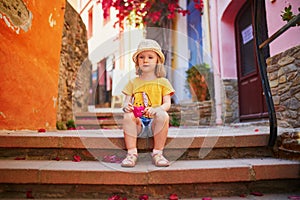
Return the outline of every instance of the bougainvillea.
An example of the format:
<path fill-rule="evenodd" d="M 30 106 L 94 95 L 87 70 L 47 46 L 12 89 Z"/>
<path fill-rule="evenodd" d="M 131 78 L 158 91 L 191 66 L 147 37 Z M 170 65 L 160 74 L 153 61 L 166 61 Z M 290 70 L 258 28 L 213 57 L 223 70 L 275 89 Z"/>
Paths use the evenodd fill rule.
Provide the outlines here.
<path fill-rule="evenodd" d="M 154 0 L 104 0 L 97 2 L 100 3 L 101 1 L 103 12 L 103 17 L 106 18 L 110 15 L 110 9 L 113 8 L 119 12 L 116 16 L 118 20 L 114 25 L 119 25 L 120 28 L 123 29 L 125 21 L 132 25 L 133 23 L 137 27 L 143 25 L 154 25 L 158 26 L 163 27 L 165 23 L 175 18 L 176 13 L 180 14 L 184 16 L 189 14 L 189 10 L 183 9 L 179 4 L 179 0 L 162 0 L 158 1 Z M 195 9 L 199 10 L 202 14 L 203 6 L 203 0 L 193 0 Z"/>

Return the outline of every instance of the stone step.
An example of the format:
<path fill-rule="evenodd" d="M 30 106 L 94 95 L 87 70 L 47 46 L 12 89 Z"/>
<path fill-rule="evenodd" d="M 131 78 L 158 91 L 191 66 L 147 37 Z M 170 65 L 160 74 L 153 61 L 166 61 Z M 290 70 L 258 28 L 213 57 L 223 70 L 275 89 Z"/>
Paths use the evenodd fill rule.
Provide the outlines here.
<path fill-rule="evenodd" d="M 62 131 L 39 133 L 35 131 L 0 131 L 0 159 L 16 159 L 39 160 L 50 160 L 54 159 L 67 160 L 72 160 L 74 155 L 78 155 L 84 160 L 101 160 L 106 156 L 116 156 L 121 158 L 126 155 L 124 139 L 122 130 L 118 129 L 112 130 L 84 130 Z M 208 128 L 170 128 L 164 152 L 170 160 L 184 160 L 211 159 L 255 157 L 274 157 L 272 149 L 267 147 L 268 137 L 268 127 L 243 127 L 238 129 L 234 127 L 212 127 Z M 149 152 L 153 147 L 153 138 L 148 139 L 138 139 L 138 148 L 140 153 Z"/>
<path fill-rule="evenodd" d="M 49 196 L 63 198 L 81 198 L 81 197 L 98 199 L 101 198 L 106 199 L 113 194 L 120 194 L 130 198 L 137 198 L 142 194 L 148 194 L 150 199 L 161 198 L 167 199 L 170 193 L 175 193 L 182 198 L 188 198 L 207 195 L 212 196 L 238 195 L 255 191 L 266 192 L 295 192 L 300 190 L 299 181 L 300 162 L 270 158 L 248 159 L 234 159 L 178 161 L 173 162 L 170 167 L 164 168 L 159 168 L 152 165 L 149 157 L 139 160 L 135 168 L 122 168 L 119 163 L 107 163 L 95 161 L 83 161 L 79 162 L 65 161 L 0 160 L 0 198 L 9 197 L 14 198 L 18 198 L 29 190 L 33 193 L 35 198 L 49 198 Z"/>
<path fill-rule="evenodd" d="M 97 129 L 101 128 L 114 129 L 118 129 L 122 128 L 122 126 L 123 112 L 121 108 L 117 109 L 108 109 L 104 112 L 82 112 L 74 113 L 75 117 L 75 123 L 77 127 L 79 127 L 87 129 Z M 177 119 L 178 123 L 180 123 L 181 113 L 181 111 L 173 105 L 172 106 L 168 112 L 170 116 L 170 123 L 172 124 L 175 118 Z M 183 118 L 187 118 L 187 120 L 192 119 L 192 117 L 187 115 Z M 187 124 L 183 119 L 182 123 L 186 124 L 187 126 Z M 195 113 L 190 114 L 195 116 Z M 198 118 L 196 119 L 199 119 L 199 115 Z"/>
<path fill-rule="evenodd" d="M 94 113 L 90 112 L 85 112 L 75 113 L 75 125 L 82 128 L 89 129 L 98 129 L 102 128 L 113 129 L 118 129 L 122 128 L 122 122 L 123 114 L 122 110 L 117 112 L 98 112 Z"/>

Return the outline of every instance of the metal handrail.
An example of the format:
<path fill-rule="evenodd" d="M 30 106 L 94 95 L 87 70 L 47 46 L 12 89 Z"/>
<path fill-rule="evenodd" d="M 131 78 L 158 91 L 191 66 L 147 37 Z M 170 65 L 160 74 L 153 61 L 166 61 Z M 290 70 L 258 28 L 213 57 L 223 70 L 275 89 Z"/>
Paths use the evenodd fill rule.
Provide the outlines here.
<path fill-rule="evenodd" d="M 276 142 L 278 129 L 277 126 L 277 122 L 276 113 L 269 83 L 266 68 L 267 68 L 265 59 L 263 53 L 264 48 L 273 41 L 277 38 L 292 26 L 293 26 L 300 21 L 300 14 L 299 14 L 292 19 L 285 25 L 281 28 L 265 41 L 262 41 L 261 34 L 261 30 L 259 26 L 258 19 L 261 19 L 261 12 L 258 11 L 261 10 L 261 4 L 257 2 L 260 0 L 255 0 L 254 3 L 254 31 L 256 42 L 256 49 L 258 54 L 257 59 L 260 71 L 264 93 L 265 95 L 266 101 L 268 108 L 270 127 L 270 134 L 268 144 L 268 146 L 272 147 L 274 146 Z"/>
<path fill-rule="evenodd" d="M 287 30 L 291 27 L 295 25 L 300 22 L 300 14 L 298 14 L 298 15 L 294 17 L 286 24 L 276 32 L 269 38 L 259 45 L 260 50 L 277 38 Z"/>

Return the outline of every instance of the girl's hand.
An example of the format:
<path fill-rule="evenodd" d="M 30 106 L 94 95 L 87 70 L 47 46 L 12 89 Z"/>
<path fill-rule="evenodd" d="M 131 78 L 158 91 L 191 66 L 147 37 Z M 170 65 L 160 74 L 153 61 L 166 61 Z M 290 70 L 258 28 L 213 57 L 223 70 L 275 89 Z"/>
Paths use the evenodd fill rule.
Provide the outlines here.
<path fill-rule="evenodd" d="M 128 103 L 127 106 L 123 107 L 122 111 L 123 109 L 123 112 L 128 113 L 128 112 L 132 112 L 134 108 L 132 104 L 130 103 Z"/>
<path fill-rule="evenodd" d="M 162 111 L 163 109 L 160 107 L 153 108 L 151 107 L 147 107 L 146 109 L 145 107 L 144 114 L 146 115 L 147 117 L 147 115 L 151 117 L 152 116 L 156 115 L 157 113 Z"/>

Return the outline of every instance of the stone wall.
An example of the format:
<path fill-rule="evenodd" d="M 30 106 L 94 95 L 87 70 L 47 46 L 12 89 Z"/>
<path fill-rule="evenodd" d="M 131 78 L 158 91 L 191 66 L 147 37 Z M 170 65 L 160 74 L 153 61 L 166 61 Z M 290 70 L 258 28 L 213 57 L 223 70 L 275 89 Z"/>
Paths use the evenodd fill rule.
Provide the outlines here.
<path fill-rule="evenodd" d="M 300 128 L 300 46 L 297 46 L 286 51 L 267 59 L 267 70 L 270 83 L 271 91 L 275 107 L 278 124 L 279 127 Z"/>
<path fill-rule="evenodd" d="M 239 107 L 238 94 L 239 96 L 238 89 L 238 83 L 236 79 L 225 79 L 223 80 L 224 90 L 224 96 L 223 98 L 225 103 L 223 105 L 222 112 L 223 110 L 222 116 L 224 120 L 224 123 L 232 123 L 239 122 Z"/>
<path fill-rule="evenodd" d="M 88 49 L 86 28 L 80 16 L 73 8 L 69 3 L 66 3 L 65 17 L 62 40 L 61 57 L 60 64 L 59 81 L 58 100 L 57 121 L 64 122 L 74 119 L 74 112 L 78 112 L 87 111 L 88 107 L 88 100 L 90 84 L 91 68 L 91 64 L 88 59 Z"/>
<path fill-rule="evenodd" d="M 184 103 L 180 104 L 179 111 L 180 109 L 180 126 L 207 126 L 215 124 L 215 121 L 213 113 L 213 104 L 211 100 L 207 100 L 207 101 L 198 102 Z"/>

